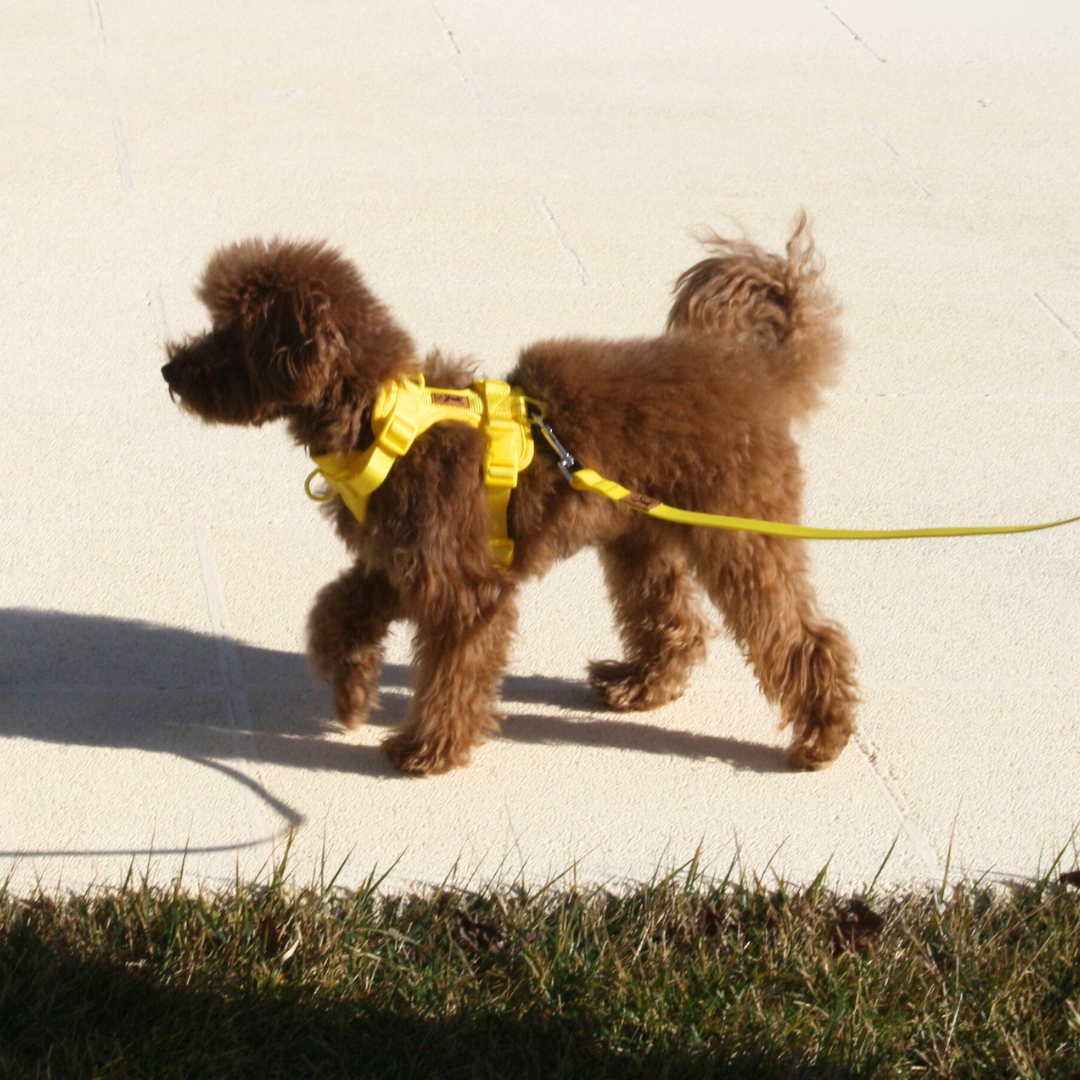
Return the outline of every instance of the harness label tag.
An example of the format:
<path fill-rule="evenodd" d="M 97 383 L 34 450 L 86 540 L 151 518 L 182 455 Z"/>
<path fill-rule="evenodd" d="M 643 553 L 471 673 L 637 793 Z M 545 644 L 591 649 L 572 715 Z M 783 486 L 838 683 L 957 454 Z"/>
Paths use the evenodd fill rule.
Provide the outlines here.
<path fill-rule="evenodd" d="M 470 400 L 468 395 L 464 394 L 457 394 L 440 391 L 431 391 L 431 398 L 432 404 L 439 406 L 446 406 L 466 409 L 470 409 Z"/>
<path fill-rule="evenodd" d="M 619 500 L 625 503 L 636 509 L 647 512 L 661 505 L 661 501 L 635 492 L 630 492 Z"/>

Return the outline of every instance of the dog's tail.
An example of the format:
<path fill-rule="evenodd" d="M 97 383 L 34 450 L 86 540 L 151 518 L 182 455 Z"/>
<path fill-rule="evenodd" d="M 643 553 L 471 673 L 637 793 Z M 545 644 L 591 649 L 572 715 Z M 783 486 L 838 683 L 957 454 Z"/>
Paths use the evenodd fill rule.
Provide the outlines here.
<path fill-rule="evenodd" d="M 711 232 L 701 242 L 713 254 L 681 274 L 674 287 L 675 298 L 667 322 L 667 331 L 705 333 L 736 342 L 757 343 L 775 380 L 789 391 L 792 414 L 803 416 L 819 404 L 821 390 L 835 382 L 842 362 L 841 337 L 836 320 L 840 309 L 820 280 L 823 268 L 809 232 L 805 213 L 800 213 L 786 247 L 786 257 L 767 253 L 746 240 L 727 240 Z"/>

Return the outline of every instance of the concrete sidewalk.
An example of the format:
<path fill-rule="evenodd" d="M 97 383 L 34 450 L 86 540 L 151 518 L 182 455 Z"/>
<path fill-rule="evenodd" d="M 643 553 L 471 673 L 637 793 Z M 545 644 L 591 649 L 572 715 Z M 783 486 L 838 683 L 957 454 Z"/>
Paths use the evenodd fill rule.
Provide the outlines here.
<path fill-rule="evenodd" d="M 305 618 L 316 589 L 345 564 L 345 552 L 302 493 L 309 462 L 277 429 L 204 428 L 172 405 L 159 373 L 164 340 L 206 325 L 191 290 L 212 248 L 245 235 L 326 237 L 345 250 L 420 345 L 473 355 L 491 376 L 508 370 L 520 345 L 549 335 L 649 335 L 661 329 L 673 278 L 700 256 L 687 228 L 707 222 L 779 248 L 796 209 L 806 206 L 844 309 L 849 351 L 845 378 L 804 437 L 808 524 L 863 527 L 1030 522 L 1080 513 L 1080 7 L 1046 2 L 904 6 L 845 0 L 483 4 L 451 0 L 149 4 L 126 0 L 12 1 L 0 36 L 2 444 L 7 465 L 0 483 L 0 871 L 18 890 L 115 881 L 129 868 L 214 882 L 255 874 L 295 829 L 291 860 L 299 881 L 338 869 L 345 885 L 388 870 L 388 886 L 575 873 L 580 882 L 644 878 L 700 853 L 703 867 L 805 881 L 827 864 L 838 888 L 871 880 L 895 842 L 882 882 L 936 884 L 950 875 L 1027 876 L 1079 857 L 1080 526 L 1019 537 L 814 546 L 813 573 L 825 612 L 844 622 L 861 657 L 861 734 L 833 768 L 812 776 L 785 771 L 777 722 L 732 643 L 720 637 L 683 700 L 649 715 L 623 716 L 601 710 L 582 681 L 585 661 L 618 653 L 596 560 L 579 556 L 525 592 L 501 738 L 480 749 L 469 769 L 421 782 L 394 774 L 376 747 L 408 702 L 408 632 L 402 627 L 390 646 L 384 712 L 357 734 L 334 730 L 327 688 L 310 682 L 301 649 Z"/>

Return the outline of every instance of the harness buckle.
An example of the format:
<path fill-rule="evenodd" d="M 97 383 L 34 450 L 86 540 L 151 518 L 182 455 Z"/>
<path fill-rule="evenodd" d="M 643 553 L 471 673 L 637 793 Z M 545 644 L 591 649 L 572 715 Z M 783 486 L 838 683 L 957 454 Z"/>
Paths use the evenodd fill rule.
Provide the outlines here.
<path fill-rule="evenodd" d="M 490 486 L 496 486 L 512 488 L 516 485 L 518 470 L 515 465 L 496 462 L 491 462 L 486 465 L 485 482 Z"/>

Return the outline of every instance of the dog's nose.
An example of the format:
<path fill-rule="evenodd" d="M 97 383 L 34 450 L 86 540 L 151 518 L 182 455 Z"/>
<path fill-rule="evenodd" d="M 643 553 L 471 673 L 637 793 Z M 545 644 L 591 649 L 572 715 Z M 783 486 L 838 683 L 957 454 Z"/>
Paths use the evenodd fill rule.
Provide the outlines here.
<path fill-rule="evenodd" d="M 171 362 L 164 365 L 161 369 L 161 373 L 166 382 L 171 384 L 172 378 L 176 371 L 176 367 L 175 362 Z"/>

